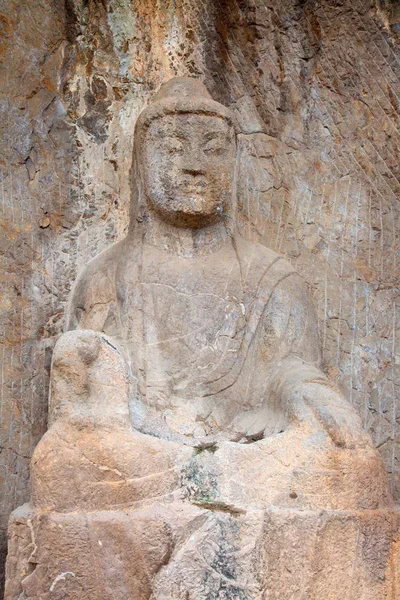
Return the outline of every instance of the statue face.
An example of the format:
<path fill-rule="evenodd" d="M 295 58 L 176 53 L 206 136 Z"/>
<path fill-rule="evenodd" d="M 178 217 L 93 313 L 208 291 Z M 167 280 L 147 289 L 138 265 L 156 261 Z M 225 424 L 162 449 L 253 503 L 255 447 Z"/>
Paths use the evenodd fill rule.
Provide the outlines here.
<path fill-rule="evenodd" d="M 147 198 L 150 206 L 162 219 L 176 226 L 197 228 L 214 223 L 222 219 L 230 204 L 234 169 L 236 147 L 233 128 L 223 119 L 213 116 L 186 113 L 157 118 L 151 123 L 147 132 L 144 144 L 144 180 Z"/>

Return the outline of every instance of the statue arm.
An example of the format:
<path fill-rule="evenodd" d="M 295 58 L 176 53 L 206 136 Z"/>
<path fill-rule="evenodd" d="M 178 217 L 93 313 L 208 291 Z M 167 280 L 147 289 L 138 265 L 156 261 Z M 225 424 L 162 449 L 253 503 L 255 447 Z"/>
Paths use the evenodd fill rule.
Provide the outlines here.
<path fill-rule="evenodd" d="M 114 247 L 102 253 L 90 262 L 80 274 L 74 286 L 67 314 L 66 330 L 83 329 L 105 332 L 106 324 L 109 324 L 107 333 L 114 334 L 116 327 L 116 305 L 115 276 L 118 252 L 120 244 L 116 244 Z"/>
<path fill-rule="evenodd" d="M 343 396 L 337 386 L 327 378 L 321 367 L 317 320 L 314 308 L 306 284 L 298 274 L 292 274 L 278 285 L 267 306 L 264 317 L 263 330 L 279 340 L 270 388 L 271 394 L 276 404 L 283 408 L 289 422 L 293 425 L 312 420 L 318 427 L 323 428 L 337 446 L 349 447 L 365 443 L 369 439 L 363 431 L 361 421 L 355 410 Z"/>

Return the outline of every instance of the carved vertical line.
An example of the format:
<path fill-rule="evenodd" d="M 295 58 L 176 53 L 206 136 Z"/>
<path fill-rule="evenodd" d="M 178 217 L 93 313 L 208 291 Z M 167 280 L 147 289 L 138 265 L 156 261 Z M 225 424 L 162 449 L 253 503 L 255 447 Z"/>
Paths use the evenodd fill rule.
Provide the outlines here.
<path fill-rule="evenodd" d="M 8 432 L 6 430 L 6 425 L 3 419 L 3 404 L 4 400 L 3 391 L 5 388 L 6 379 L 5 378 L 7 372 L 5 368 L 6 360 L 6 349 L 4 344 L 2 350 L 2 354 L 1 391 L 1 397 L 0 395 L 1 403 L 0 407 L 1 409 L 1 417 L 0 423 L 3 427 L 4 437 L 1 444 L 4 448 L 1 453 L 2 455 L 5 451 L 5 447 L 9 442 L 9 434 L 11 417 L 8 418 Z M 3 493 L 2 506 L 2 513 L 6 510 L 8 501 L 6 491 L 11 485 L 9 477 L 9 471 L 8 466 L 4 458 L 5 464 L 0 465 L 4 469 L 5 475 L 5 488 Z M 11 409 L 7 412 L 11 413 Z M 8 433 L 8 437 L 6 437 L 7 433 Z"/>
<path fill-rule="evenodd" d="M 13 169 L 9 168 L 10 188 L 10 199 L 11 217 L 12 222 L 13 226 L 15 222 L 14 205 L 14 199 L 13 180 L 13 175 L 12 170 Z"/>
<path fill-rule="evenodd" d="M 282 253 L 282 244 L 286 241 L 286 237 L 287 227 L 289 223 L 289 214 L 287 216 L 284 227 L 280 227 L 280 233 L 278 232 L 279 238 L 279 242 L 277 248 L 278 252 Z M 297 198 L 300 199 L 300 194 L 295 196 L 295 200 L 291 208 L 292 214 L 295 214 L 298 205 Z M 290 172 L 290 166 L 291 168 L 290 162 L 286 159 L 288 168 L 287 172 Z M 285 199 L 283 196 L 282 205 L 282 214 L 285 201 Z M 283 250 L 284 255 L 286 256 L 285 248 Z M 281 169 L 281 174 L 283 173 Z"/>
<path fill-rule="evenodd" d="M 325 273 L 324 296 L 324 313 L 323 332 L 322 355 L 324 362 L 325 360 L 326 337 L 327 333 L 327 323 L 328 301 L 328 281 L 327 266 L 325 269 Z"/>
<path fill-rule="evenodd" d="M 3 412 L 4 400 L 4 395 L 5 377 L 5 373 L 4 369 L 5 365 L 5 346 L 3 343 L 2 350 L 1 372 L 1 379 L 0 400 L 0 426 L 2 425 L 4 426 Z"/>
<path fill-rule="evenodd" d="M 323 345 L 323 356 L 325 360 L 326 339 L 327 333 L 328 307 L 328 270 L 331 244 L 331 240 L 329 236 L 327 244 L 326 260 L 325 277 L 325 286 L 324 290 L 325 294 L 324 303 L 324 322 Z M 336 209 L 337 195 L 337 180 L 335 180 L 334 185 L 334 200 L 332 209 L 331 214 L 331 221 L 333 221 L 334 214 Z"/>
<path fill-rule="evenodd" d="M 397 246 L 396 242 L 397 240 L 396 229 L 396 225 L 394 213 L 393 205 L 390 206 L 392 221 L 392 232 L 393 242 L 392 246 L 393 262 L 393 276 L 396 283 L 397 280 L 397 250 L 396 246 Z"/>
<path fill-rule="evenodd" d="M 279 212 L 279 217 L 277 223 L 277 230 L 275 242 L 275 247 L 278 251 L 279 245 L 279 240 L 281 233 L 281 227 L 283 215 L 285 200 L 284 196 L 282 195 L 280 211 Z M 277 170 L 281 179 L 283 176 L 283 172 L 281 166 L 277 157 L 274 157 L 273 160 L 274 164 L 277 166 Z"/>
<path fill-rule="evenodd" d="M 325 207 L 324 203 L 325 197 L 325 191 L 326 183 L 325 180 L 322 184 L 321 201 L 319 209 L 319 213 L 317 221 L 319 230 L 321 229 L 321 224 L 323 220 L 322 217 L 323 212 Z"/>
<path fill-rule="evenodd" d="M 251 228 L 250 213 L 250 209 L 249 188 L 249 178 L 246 174 L 246 187 L 245 185 L 246 193 L 246 209 L 247 229 L 247 233 L 249 239 L 251 236 Z"/>
<path fill-rule="evenodd" d="M 381 440 L 382 430 L 382 414 L 383 416 L 382 407 L 382 387 L 381 383 L 378 383 L 377 387 L 378 397 L 378 417 L 377 436 L 377 440 Z"/>
<path fill-rule="evenodd" d="M 356 263 L 355 263 L 353 279 L 353 312 L 352 335 L 351 351 L 350 362 L 350 367 L 351 371 L 350 376 L 350 401 L 353 402 L 353 381 L 354 359 L 355 342 L 357 326 L 357 316 L 356 312 L 357 300 L 357 272 Z M 357 200 L 356 208 L 355 229 L 355 253 L 354 260 L 356 261 L 358 253 L 358 230 L 359 210 L 361 191 L 361 181 L 359 185 L 359 190 Z"/>
<path fill-rule="evenodd" d="M 341 341 L 341 329 L 342 307 L 343 278 L 344 256 L 344 240 L 346 228 L 349 195 L 351 182 L 351 178 L 349 176 L 349 182 L 347 191 L 346 195 L 345 208 L 344 220 L 342 228 L 341 245 L 340 279 L 339 304 L 338 321 L 337 344 L 337 350 L 336 363 L 339 370 L 340 368 L 340 363 Z"/>
<path fill-rule="evenodd" d="M 368 266 L 370 270 L 371 268 L 371 248 L 372 244 L 371 242 L 372 236 L 371 215 L 371 190 L 369 187 L 369 193 L 368 214 L 369 233 L 368 242 Z"/>
<path fill-rule="evenodd" d="M 305 206 L 305 213 L 303 221 L 303 232 L 304 230 L 304 225 L 306 225 L 308 220 L 310 207 L 312 203 L 312 199 L 316 182 L 316 177 L 315 175 L 314 182 L 310 188 L 310 192 L 309 196 L 308 201 L 306 199 Z"/>
<path fill-rule="evenodd" d="M 62 198 L 62 188 L 61 181 L 59 178 L 58 183 L 58 210 L 60 217 L 62 213 L 62 207 L 63 203 Z"/>
<path fill-rule="evenodd" d="M 392 376 L 392 412 L 391 435 L 392 448 L 391 457 L 391 471 L 393 476 L 395 473 L 395 450 L 396 428 L 396 397 L 395 382 L 396 350 L 396 302 L 394 299 L 393 304 L 392 336 L 392 362 L 391 366 Z"/>
<path fill-rule="evenodd" d="M 20 221 L 20 225 L 22 231 L 23 230 L 24 222 L 24 211 L 22 193 L 21 184 L 21 180 L 17 180 L 17 188 L 18 208 L 18 213 Z"/>
<path fill-rule="evenodd" d="M 4 175 L 3 171 L 0 172 L 1 180 L 1 192 L 2 206 L 2 210 L 5 215 L 5 204 L 6 200 L 5 198 L 4 179 Z"/>
<path fill-rule="evenodd" d="M 380 224 L 380 248 L 381 252 L 380 263 L 380 275 L 381 279 L 383 278 L 384 270 L 384 245 L 383 224 L 382 205 L 382 201 L 380 197 L 379 204 L 380 208 L 379 212 Z"/>
<path fill-rule="evenodd" d="M 325 190 L 326 183 L 327 182 L 323 181 L 321 195 L 321 199 L 318 211 L 318 218 L 315 220 L 318 225 L 318 234 L 322 233 L 321 237 L 323 237 L 323 232 L 322 223 L 325 218 L 323 220 L 323 212 L 325 205 L 324 206 Z M 323 342 L 321 338 L 321 333 L 324 327 L 324 323 L 321 323 L 321 311 L 317 310 L 319 341 L 321 348 L 321 356 L 324 361 L 324 354 L 325 350 L 323 346 Z M 315 269 L 316 257 L 317 256 L 313 255 L 313 274 L 312 281 L 315 282 Z M 326 267 L 325 269 L 324 294 L 324 305 L 326 302 L 326 287 L 327 283 L 326 276 Z M 324 306 L 324 316 L 326 312 L 326 306 Z M 325 322 L 326 317 L 324 317 Z"/>

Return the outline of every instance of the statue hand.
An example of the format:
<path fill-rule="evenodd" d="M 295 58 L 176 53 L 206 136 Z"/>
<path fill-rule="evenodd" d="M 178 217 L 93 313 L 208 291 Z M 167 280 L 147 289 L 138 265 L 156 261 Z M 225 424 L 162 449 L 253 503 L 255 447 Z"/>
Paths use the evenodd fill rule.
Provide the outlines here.
<path fill-rule="evenodd" d="M 73 330 L 65 333 L 59 338 L 54 349 L 51 376 L 51 390 L 49 402 L 49 424 L 53 422 L 62 415 L 72 414 L 84 410 L 86 415 L 97 413 L 97 417 L 110 411 L 116 413 L 128 413 L 128 385 L 127 368 L 125 360 L 115 341 L 102 333 L 89 330 Z"/>
<path fill-rule="evenodd" d="M 290 420 L 296 422 L 312 422 L 316 427 L 325 431 L 337 447 L 352 448 L 371 444 L 369 437 L 362 427 L 361 421 L 354 408 L 344 398 L 331 382 L 322 378 L 299 383 L 290 391 L 286 405 Z"/>

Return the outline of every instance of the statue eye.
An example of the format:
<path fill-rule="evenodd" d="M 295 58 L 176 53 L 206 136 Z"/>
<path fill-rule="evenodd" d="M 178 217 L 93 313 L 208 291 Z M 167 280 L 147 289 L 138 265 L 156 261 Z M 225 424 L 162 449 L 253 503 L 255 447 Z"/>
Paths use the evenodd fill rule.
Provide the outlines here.
<path fill-rule="evenodd" d="M 175 138 L 166 138 L 163 144 L 168 153 L 173 154 L 179 154 L 183 152 L 183 145 L 181 141 L 179 139 Z"/>
<path fill-rule="evenodd" d="M 225 150 L 224 142 L 222 139 L 218 138 L 214 138 L 207 142 L 203 148 L 204 153 L 209 154 L 219 155 L 223 153 Z"/>

